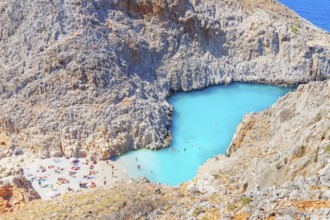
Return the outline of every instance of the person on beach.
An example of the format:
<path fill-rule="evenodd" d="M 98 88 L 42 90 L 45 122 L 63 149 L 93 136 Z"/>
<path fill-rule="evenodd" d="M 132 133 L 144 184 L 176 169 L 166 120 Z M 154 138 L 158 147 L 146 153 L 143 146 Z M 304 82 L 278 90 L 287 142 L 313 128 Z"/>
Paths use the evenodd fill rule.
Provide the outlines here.
<path fill-rule="evenodd" d="M 24 175 L 24 170 L 21 168 L 19 168 L 19 175 L 21 179 Z"/>
<path fill-rule="evenodd" d="M 105 179 L 104 183 L 104 187 L 107 183 L 107 182 Z"/>

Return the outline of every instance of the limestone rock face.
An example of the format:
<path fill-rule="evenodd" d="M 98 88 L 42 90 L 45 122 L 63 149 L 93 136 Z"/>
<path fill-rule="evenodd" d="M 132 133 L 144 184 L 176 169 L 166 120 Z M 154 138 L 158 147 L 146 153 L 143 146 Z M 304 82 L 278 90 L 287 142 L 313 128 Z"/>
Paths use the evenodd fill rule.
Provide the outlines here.
<path fill-rule="evenodd" d="M 29 219 L 114 219 L 118 220 L 135 219 L 251 219 L 330 219 L 330 111 L 330 80 L 300 85 L 297 89 L 278 100 L 273 106 L 262 112 L 247 114 L 239 126 L 234 136 L 227 155 L 219 155 L 212 158 L 199 168 L 197 175 L 194 179 L 175 187 L 150 182 L 145 178 L 120 182 L 110 188 L 100 188 L 96 190 L 83 193 L 73 193 L 56 198 L 50 201 L 36 201 L 5 215 L 0 215 L 0 219 L 25 219 L 27 215 Z M 0 194 L 7 194 L 0 190 Z M 74 200 L 76 205 L 71 205 Z"/>
<path fill-rule="evenodd" d="M 0 152 L 13 150 L 18 147 L 40 157 L 67 155 L 79 156 L 83 152 L 103 158 L 141 147 L 157 149 L 169 144 L 172 108 L 165 99 L 173 92 L 194 90 L 216 84 L 229 83 L 234 81 L 282 84 L 293 84 L 330 78 L 329 53 L 330 35 L 316 28 L 277 2 L 258 0 L 229 1 L 213 0 L 165 0 L 130 0 L 120 1 L 98 0 L 47 1 L 37 0 L 24 1 L 18 0 L 2 0 L 0 5 L 0 133 L 8 136 L 8 147 L 0 147 Z"/>
<path fill-rule="evenodd" d="M 300 85 L 295 92 L 292 92 L 283 97 L 270 108 L 259 113 L 251 113 L 246 115 L 241 123 L 238 127 L 227 152 L 228 157 L 219 157 L 209 160 L 201 168 L 199 173 L 202 177 L 208 174 L 215 175 L 226 173 L 239 189 L 244 190 L 275 186 L 279 186 L 288 181 L 293 181 L 297 176 L 306 177 L 312 176 L 318 173 L 326 177 L 319 177 L 321 181 L 326 182 L 330 174 L 328 169 L 330 162 L 330 81 L 314 82 L 304 85 Z"/>

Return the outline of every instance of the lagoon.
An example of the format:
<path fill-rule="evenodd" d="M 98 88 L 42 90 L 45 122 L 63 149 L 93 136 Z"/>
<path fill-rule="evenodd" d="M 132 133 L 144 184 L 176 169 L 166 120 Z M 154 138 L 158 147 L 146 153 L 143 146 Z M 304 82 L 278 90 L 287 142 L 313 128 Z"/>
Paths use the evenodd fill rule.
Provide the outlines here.
<path fill-rule="evenodd" d="M 292 88 L 266 85 L 235 83 L 225 86 L 216 86 L 201 90 L 185 93 L 179 93 L 170 97 L 169 101 L 174 107 L 173 120 L 171 129 L 173 140 L 171 144 L 168 148 L 158 151 L 154 151 L 143 149 L 129 152 L 115 159 L 119 162 L 124 165 L 130 177 L 135 178 L 142 176 L 146 176 L 150 181 L 172 185 L 176 185 L 194 178 L 199 166 L 203 164 L 207 159 L 219 154 L 225 154 L 236 128 L 246 113 L 251 112 L 259 112 L 269 107 L 274 103 L 282 96 L 292 90 Z M 140 168 L 136 167 L 140 164 Z"/>
<path fill-rule="evenodd" d="M 265 85 L 234 83 L 234 84 L 210 87 L 202 90 L 175 94 L 168 100 L 174 107 L 172 126 L 171 131 L 173 139 L 170 147 L 157 151 L 143 149 L 129 152 L 119 157 L 112 159 L 116 161 L 100 161 L 91 168 L 92 163 L 85 159 L 72 159 L 58 158 L 38 159 L 30 163 L 23 164 L 24 175 L 30 180 L 42 199 L 50 199 L 58 194 L 62 194 L 70 190 L 86 190 L 90 188 L 111 185 L 121 180 L 145 176 L 151 181 L 174 186 L 194 178 L 199 167 L 208 159 L 220 154 L 225 154 L 234 133 L 243 116 L 248 112 L 257 112 L 267 108 L 293 88 Z M 85 187 L 81 188 L 82 183 Z"/>

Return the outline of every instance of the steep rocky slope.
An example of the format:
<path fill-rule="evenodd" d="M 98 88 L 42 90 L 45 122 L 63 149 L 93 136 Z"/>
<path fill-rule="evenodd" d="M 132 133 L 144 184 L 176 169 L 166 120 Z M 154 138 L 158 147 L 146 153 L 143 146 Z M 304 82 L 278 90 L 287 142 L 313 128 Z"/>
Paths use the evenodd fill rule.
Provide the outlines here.
<path fill-rule="evenodd" d="M 215 173 L 228 173 L 235 181 L 238 187 L 242 189 L 252 189 L 256 187 L 264 187 L 283 184 L 285 181 L 292 180 L 297 176 L 310 176 L 314 174 L 329 163 L 330 155 L 326 153 L 330 150 L 330 81 L 319 83 L 313 82 L 306 85 L 299 86 L 295 92 L 287 95 L 282 98 L 275 104 L 264 112 L 247 114 L 239 125 L 227 152 L 230 157 L 220 157 L 220 163 L 214 159 L 208 161 L 203 167 L 207 169 L 211 167 Z M 203 169 L 199 172 L 206 173 Z M 244 170 L 244 174 L 240 173 L 241 170 Z M 213 167 L 213 163 L 218 164 Z"/>
<path fill-rule="evenodd" d="M 92 192 L 77 194 L 68 194 L 48 202 L 36 201 L 23 208 L 2 216 L 5 219 L 178 219 L 309 219 L 330 219 L 330 119 L 330 81 L 315 82 L 299 86 L 297 91 L 290 93 L 281 99 L 270 108 L 262 112 L 254 114 L 247 114 L 238 128 L 228 152 L 228 156 L 221 155 L 208 160 L 199 170 L 195 179 L 176 187 L 170 187 L 158 184 L 152 184 L 143 179 L 121 183 L 109 189 L 101 189 Z"/>
<path fill-rule="evenodd" d="M 203 88 L 210 85 L 236 81 L 281 84 L 293 84 L 329 78 L 330 74 L 329 34 L 320 31 L 288 9 L 275 1 L 255 0 L 169 0 L 165 1 L 151 0 L 126 0 L 122 1 L 100 0 L 45 1 L 41 0 L 6 0 L 0 2 L 0 158 L 12 155 L 14 149 L 20 148 L 26 153 L 43 157 L 62 155 L 80 155 L 83 151 L 92 156 L 104 158 L 135 148 L 160 148 L 169 144 L 171 139 L 170 131 L 172 108 L 165 99 L 173 92 Z"/>

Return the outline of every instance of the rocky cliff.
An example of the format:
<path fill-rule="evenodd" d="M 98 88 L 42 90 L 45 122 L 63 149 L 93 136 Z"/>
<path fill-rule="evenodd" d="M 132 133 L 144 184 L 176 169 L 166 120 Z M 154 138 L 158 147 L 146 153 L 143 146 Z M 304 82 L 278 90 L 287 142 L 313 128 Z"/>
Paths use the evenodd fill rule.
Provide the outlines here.
<path fill-rule="evenodd" d="M 126 0 L 122 1 L 108 0 L 56 0 L 32 0 L 28 1 L 14 0 L 0 2 L 0 147 L 1 158 L 11 155 L 16 148 L 40 157 L 67 155 L 79 155 L 85 151 L 91 156 L 106 158 L 128 150 L 142 147 L 156 149 L 168 145 L 171 140 L 170 128 L 172 108 L 165 99 L 174 92 L 198 89 L 217 84 L 228 83 L 235 81 L 280 84 L 294 84 L 329 78 L 330 74 L 330 38 L 328 34 L 316 28 L 276 1 L 254 0 L 165 0 Z"/>
<path fill-rule="evenodd" d="M 228 152 L 228 156 L 220 155 L 208 160 L 199 170 L 196 178 L 177 187 L 170 187 L 163 185 L 150 183 L 144 179 L 119 183 L 112 188 L 77 194 L 68 194 L 50 201 L 36 201 L 23 208 L 2 216 L 5 219 L 144 219 L 269 219 L 285 220 L 298 219 L 330 219 L 330 213 L 330 108 L 330 81 L 311 83 L 299 86 L 297 91 L 290 93 L 281 99 L 270 108 L 260 113 L 246 115 L 243 121 L 238 128 Z"/>

